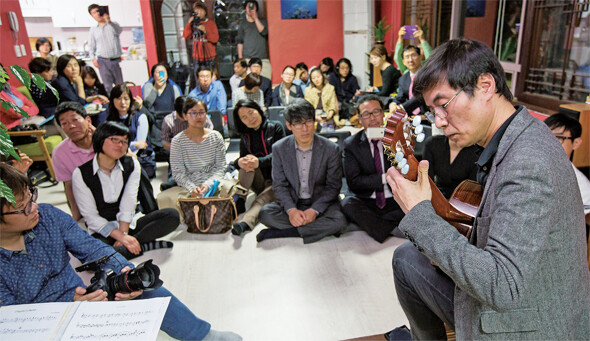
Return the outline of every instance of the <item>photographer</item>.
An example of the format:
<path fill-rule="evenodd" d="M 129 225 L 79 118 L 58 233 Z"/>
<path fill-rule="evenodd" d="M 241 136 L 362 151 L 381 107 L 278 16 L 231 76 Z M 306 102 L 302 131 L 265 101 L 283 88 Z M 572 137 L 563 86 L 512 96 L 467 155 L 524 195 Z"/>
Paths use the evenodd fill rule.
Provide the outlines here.
<path fill-rule="evenodd" d="M 90 236 L 80 228 L 70 216 L 49 204 L 36 204 L 37 192 L 31 185 L 28 178 L 13 167 L 0 162 L 0 179 L 14 192 L 16 204 L 12 205 L 4 197 L 0 198 L 0 306 L 8 305 L 53 302 L 84 301 L 106 301 L 107 293 L 100 289 L 87 294 L 82 280 L 74 271 L 70 264 L 69 252 L 83 263 L 113 254 L 107 261 L 103 268 L 109 268 L 122 273 L 134 267 L 109 246 Z M 160 328 L 172 337 L 178 339 L 203 340 L 242 340 L 239 336 L 230 332 L 218 332 L 210 329 L 210 324 L 196 317 L 189 309 L 164 287 L 149 291 L 137 291 L 129 293 L 115 293 L 115 300 L 141 299 L 159 297 L 172 297 Z"/>
<path fill-rule="evenodd" d="M 270 79 L 272 78 L 272 68 L 270 63 L 267 49 L 268 29 L 268 24 L 267 20 L 259 17 L 259 5 L 257 1 L 253 0 L 249 0 L 244 3 L 244 7 L 246 15 L 246 20 L 241 20 L 238 30 L 237 45 L 238 58 L 246 58 L 249 62 L 251 58 L 259 58 L 262 62 L 263 76 Z"/>
<path fill-rule="evenodd" d="M 193 39 L 192 52 L 195 73 L 199 68 L 199 67 L 205 65 L 214 68 L 215 66 L 216 50 L 216 44 L 219 39 L 219 35 L 217 27 L 214 21 L 207 18 L 208 12 L 206 5 L 201 1 L 196 1 L 193 5 L 193 12 L 191 17 L 185 27 L 183 32 L 183 36 L 186 40 Z"/>

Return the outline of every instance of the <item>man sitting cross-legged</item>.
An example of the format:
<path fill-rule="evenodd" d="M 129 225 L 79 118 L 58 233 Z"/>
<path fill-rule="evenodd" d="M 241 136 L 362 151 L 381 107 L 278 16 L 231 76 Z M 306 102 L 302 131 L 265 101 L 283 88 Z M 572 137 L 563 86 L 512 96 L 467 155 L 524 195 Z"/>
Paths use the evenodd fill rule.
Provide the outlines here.
<path fill-rule="evenodd" d="M 305 244 L 315 242 L 327 236 L 339 233 L 346 225 L 346 220 L 339 207 L 338 198 L 341 186 L 342 176 L 341 154 L 338 146 L 329 140 L 314 133 L 315 110 L 308 101 L 297 99 L 285 109 L 284 115 L 287 127 L 294 134 L 282 139 L 273 145 L 272 174 L 273 188 L 277 202 L 265 205 L 260 212 L 259 221 L 270 228 L 261 231 L 257 236 L 258 242 L 271 238 L 292 237 L 302 237 Z"/>
<path fill-rule="evenodd" d="M 342 203 L 342 210 L 344 214 L 377 241 L 383 243 L 391 234 L 404 216 L 403 212 L 395 201 L 386 180 L 386 172 L 392 165 L 385 155 L 381 139 L 369 139 L 367 135 L 367 128 L 379 128 L 384 126 L 384 115 L 383 106 L 378 96 L 374 95 L 368 95 L 360 98 L 357 108 L 359 115 L 359 121 L 362 125 L 364 130 L 347 138 L 344 143 L 344 172 L 349 188 L 353 195 L 345 198 Z M 404 236 L 400 232 L 399 236 Z"/>

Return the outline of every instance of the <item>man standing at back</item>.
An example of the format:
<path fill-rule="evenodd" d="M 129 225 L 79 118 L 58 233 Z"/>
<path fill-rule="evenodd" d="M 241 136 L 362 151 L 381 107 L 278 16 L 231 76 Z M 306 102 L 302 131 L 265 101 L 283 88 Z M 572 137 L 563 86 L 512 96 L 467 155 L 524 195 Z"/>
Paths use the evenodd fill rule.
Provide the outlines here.
<path fill-rule="evenodd" d="M 121 27 L 115 22 L 111 22 L 109 13 L 105 12 L 106 6 L 100 6 L 96 4 L 91 4 L 88 8 L 89 14 L 97 21 L 98 25 L 90 29 L 89 47 L 93 65 L 98 68 L 107 93 L 109 94 L 114 85 L 123 83 L 123 78 L 121 69 L 119 64 L 121 60 L 121 46 L 119 36 L 122 31 Z"/>
<path fill-rule="evenodd" d="M 259 6 L 257 1 L 253 0 L 248 0 L 244 5 L 246 16 L 246 20 L 242 20 L 238 29 L 237 43 L 238 58 L 244 58 L 249 61 L 252 58 L 261 58 L 263 65 L 263 71 L 262 75 L 270 79 L 272 78 L 272 68 L 269 60 L 267 48 L 268 30 L 268 24 L 266 19 L 262 19 L 258 17 Z"/>
<path fill-rule="evenodd" d="M 417 74 L 414 85 L 414 94 L 428 105 L 436 124 L 450 140 L 462 148 L 475 144 L 483 148 L 477 163 L 478 167 L 477 180 L 484 188 L 481 201 L 469 237 L 462 236 L 454 227 L 437 215 L 433 206 L 427 161 L 420 162 L 417 181 L 406 180 L 395 167 L 388 170 L 388 181 L 395 199 L 406 214 L 398 226 L 410 242 L 397 248 L 393 257 L 394 282 L 398 299 L 409 321 L 413 340 L 446 339 L 444 323 L 456 331 L 457 339 L 466 340 L 536 340 L 587 339 L 590 334 L 590 276 L 587 263 L 584 221 L 581 198 L 573 170 L 562 148 L 546 126 L 530 114 L 525 107 L 511 105 L 512 95 L 506 83 L 505 73 L 493 51 L 483 43 L 474 40 L 456 39 L 446 42 L 437 48 Z M 389 339 L 399 339 L 403 330 L 395 329 L 389 334 Z"/>

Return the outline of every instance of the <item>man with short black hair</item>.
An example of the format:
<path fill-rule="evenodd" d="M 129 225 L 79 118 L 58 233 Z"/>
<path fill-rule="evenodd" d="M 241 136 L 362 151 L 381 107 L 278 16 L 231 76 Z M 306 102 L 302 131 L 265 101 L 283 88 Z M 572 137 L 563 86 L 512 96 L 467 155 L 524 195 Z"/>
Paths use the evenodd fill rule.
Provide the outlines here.
<path fill-rule="evenodd" d="M 283 111 L 287 127 L 293 134 L 282 139 L 273 145 L 272 173 L 274 193 L 277 201 L 264 206 L 259 215 L 259 221 L 270 228 L 261 231 L 257 236 L 257 242 L 272 238 L 299 237 L 303 238 L 304 244 L 315 242 L 330 235 L 339 234 L 346 225 L 346 220 L 339 207 L 339 194 L 342 182 L 341 154 L 338 146 L 327 138 L 314 134 L 315 110 L 310 103 L 302 99 L 296 99 Z"/>
<path fill-rule="evenodd" d="M 433 195 L 428 175 L 428 161 L 420 161 L 416 182 L 408 180 L 394 167 L 389 169 L 387 179 L 395 199 L 406 214 L 398 227 L 410 240 L 396 249 L 393 258 L 394 281 L 398 299 L 409 321 L 413 339 L 446 339 L 445 323 L 456 332 L 457 339 L 531 339 L 544 340 L 567 339 L 586 339 L 590 333 L 590 274 L 588 270 L 582 201 L 573 171 L 562 148 L 544 124 L 533 116 L 522 106 L 514 107 L 503 68 L 492 50 L 481 41 L 454 38 L 436 49 L 417 74 L 414 85 L 414 95 L 425 100 L 436 125 L 460 148 L 476 144 L 483 149 L 477 162 L 478 167 L 477 180 L 483 187 L 483 194 L 470 234 L 466 237 L 436 213 L 431 200 Z M 388 334 L 389 339 L 399 338 L 402 330 L 397 328 Z"/>
<path fill-rule="evenodd" d="M 305 63 L 301 62 L 297 64 L 295 68 L 296 72 L 295 79 L 293 82 L 293 84 L 299 85 L 303 93 L 305 93 L 305 89 L 310 83 L 308 66 Z"/>
<path fill-rule="evenodd" d="M 121 27 L 117 23 L 110 20 L 110 16 L 105 6 L 100 6 L 96 4 L 91 4 L 88 8 L 89 14 L 97 21 L 98 25 L 90 28 L 89 49 L 89 53 L 94 66 L 99 69 L 100 75 L 107 92 L 109 94 L 114 85 L 123 83 L 123 78 L 120 64 L 122 51 L 119 37 L 122 31 Z"/>
<path fill-rule="evenodd" d="M 213 68 L 215 66 L 216 50 L 216 45 L 219 39 L 218 29 L 214 21 L 208 19 L 208 11 L 205 3 L 200 0 L 193 3 L 193 13 L 187 23 L 183 31 L 183 36 L 185 40 L 193 39 L 192 48 L 193 66 L 196 73 L 200 66 L 208 66 Z M 199 20 L 197 27 L 193 27 L 194 20 Z"/>
<path fill-rule="evenodd" d="M 269 60 L 267 47 L 268 31 L 268 24 L 266 19 L 259 18 L 258 14 L 259 8 L 258 0 L 249 0 L 244 3 L 244 7 L 246 14 L 246 20 L 242 20 L 238 29 L 237 43 L 238 58 L 244 58 L 248 60 L 252 58 L 257 58 L 261 60 L 261 67 L 264 62 L 264 70 L 263 77 L 272 78 L 272 68 Z"/>
<path fill-rule="evenodd" d="M 201 66 L 197 72 L 198 78 L 198 84 L 187 96 L 200 99 L 207 104 L 207 111 L 218 110 L 224 115 L 226 114 L 227 106 L 227 96 L 224 88 L 220 81 L 213 81 L 213 69 L 207 66 Z"/>
<path fill-rule="evenodd" d="M 237 90 L 240 86 L 240 82 L 245 79 L 245 78 L 249 72 L 248 68 L 248 64 L 246 60 L 242 58 L 234 61 L 233 67 L 234 73 L 229 81 L 232 93 Z M 237 101 L 232 101 L 235 103 Z"/>
<path fill-rule="evenodd" d="M 382 128 L 384 124 L 384 115 L 383 104 L 377 95 L 365 95 L 358 100 L 356 110 L 359 116 L 359 123 L 363 126 L 364 130 L 346 138 L 344 142 L 343 163 L 345 176 L 349 189 L 353 194 L 345 198 L 341 204 L 343 212 L 349 220 L 355 222 L 360 228 L 368 233 L 372 238 L 381 243 L 388 239 L 403 217 L 404 213 L 394 199 L 386 179 L 386 171 L 394 165 L 386 156 L 383 144 L 380 138 L 370 139 L 367 133 L 368 129 L 375 128 Z M 400 232 L 397 237 L 404 236 Z"/>
<path fill-rule="evenodd" d="M 389 106 L 389 112 L 392 113 L 399 109 L 409 110 L 411 108 L 415 108 L 408 113 L 411 114 L 425 114 L 428 110 L 424 103 L 415 98 L 413 91 L 414 80 L 418 71 L 421 66 L 421 60 L 420 49 L 413 45 L 409 45 L 403 49 L 403 63 L 407 70 L 400 78 L 398 87 L 397 96 L 390 101 Z"/>

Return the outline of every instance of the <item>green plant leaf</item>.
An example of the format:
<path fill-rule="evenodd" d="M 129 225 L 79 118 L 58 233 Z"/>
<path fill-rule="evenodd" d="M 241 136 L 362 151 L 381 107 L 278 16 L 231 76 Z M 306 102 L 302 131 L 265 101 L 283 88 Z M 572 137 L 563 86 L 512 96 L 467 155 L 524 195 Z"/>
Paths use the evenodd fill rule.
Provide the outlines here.
<path fill-rule="evenodd" d="M 7 155 L 11 155 L 17 159 L 20 160 L 20 156 L 16 152 L 14 148 L 13 143 L 10 138 L 5 129 L 7 128 L 3 127 L 0 131 L 0 153 L 5 156 Z"/>
<path fill-rule="evenodd" d="M 41 76 L 38 74 L 33 73 L 32 75 L 32 79 L 35 84 L 40 90 L 45 91 L 46 87 L 46 83 L 42 76 Z"/>
<path fill-rule="evenodd" d="M 2 99 L 0 99 L 1 105 L 5 110 L 10 110 L 11 106 L 10 107 L 10 102 L 6 101 Z"/>
<path fill-rule="evenodd" d="M 50 89 L 58 101 L 59 104 L 59 100 L 60 100 L 58 92 L 51 84 L 47 83 L 46 82 L 47 88 L 49 88 Z"/>
<path fill-rule="evenodd" d="M 8 110 L 11 108 L 17 113 L 27 118 L 29 118 L 30 117 L 28 113 L 23 109 L 19 107 L 15 104 L 11 102 L 5 101 L 2 104 L 2 106 Z M 6 108 L 5 103 L 7 103 L 9 107 L 10 108 Z"/>
<path fill-rule="evenodd" d="M 16 204 L 14 196 L 11 189 L 0 179 L 0 197 L 3 197 L 7 199 L 7 201 L 14 205 Z"/>
<path fill-rule="evenodd" d="M 30 89 L 31 81 L 31 77 L 30 75 L 25 69 L 18 65 L 13 65 L 9 67 L 14 76 L 24 85 L 29 89 Z"/>

